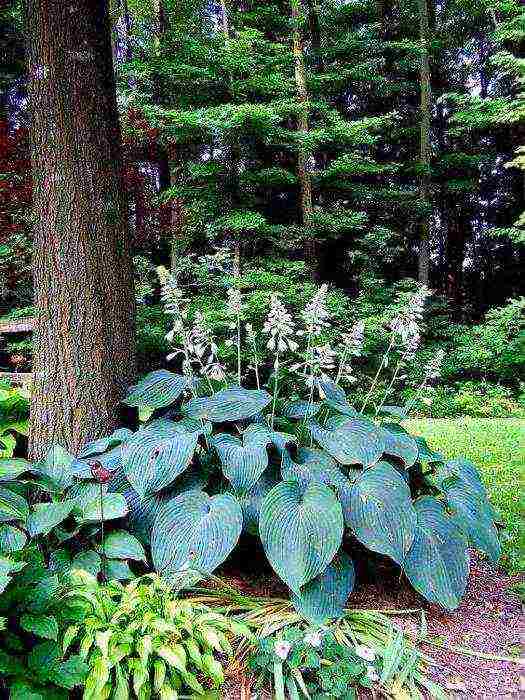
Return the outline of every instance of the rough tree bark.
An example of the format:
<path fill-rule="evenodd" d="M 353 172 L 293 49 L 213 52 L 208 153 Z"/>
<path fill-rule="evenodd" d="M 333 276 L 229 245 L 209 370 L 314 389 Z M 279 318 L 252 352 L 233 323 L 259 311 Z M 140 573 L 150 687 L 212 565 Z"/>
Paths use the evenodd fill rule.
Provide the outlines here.
<path fill-rule="evenodd" d="M 305 148 L 300 145 L 298 150 L 297 165 L 297 174 L 300 186 L 300 208 L 301 222 L 305 228 L 305 258 L 311 269 L 315 280 L 318 276 L 318 248 L 317 241 L 310 230 L 313 212 L 312 185 L 310 173 L 308 169 L 308 155 Z M 296 95 L 301 106 L 297 127 L 301 136 L 305 136 L 309 131 L 308 108 L 308 96 L 302 34 L 299 24 L 302 10 L 301 0 L 290 0 L 291 12 L 293 24 L 293 51 L 295 71 Z"/>
<path fill-rule="evenodd" d="M 425 203 L 430 204 L 430 127 L 431 123 L 430 108 L 430 73 L 429 50 L 429 16 L 427 0 L 418 0 L 421 48 L 420 81 L 420 109 L 421 113 L 420 130 L 420 197 Z M 430 212 L 426 212 L 421 218 L 419 225 L 418 281 L 428 287 L 430 276 Z"/>
<path fill-rule="evenodd" d="M 27 26 L 32 139 L 31 150 L 34 185 L 34 273 L 36 309 L 34 380 L 31 411 L 30 455 L 39 459 L 51 444 L 58 443 L 75 453 L 85 442 L 108 433 L 118 424 L 118 406 L 126 386 L 135 378 L 133 275 L 122 174 L 122 161 L 107 7 L 105 0 L 24 0 Z"/>

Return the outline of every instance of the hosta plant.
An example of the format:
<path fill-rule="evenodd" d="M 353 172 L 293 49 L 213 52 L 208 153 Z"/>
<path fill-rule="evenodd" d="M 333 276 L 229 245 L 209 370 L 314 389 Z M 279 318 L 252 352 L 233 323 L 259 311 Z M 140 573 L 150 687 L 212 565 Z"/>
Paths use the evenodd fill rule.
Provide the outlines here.
<path fill-rule="evenodd" d="M 102 586 L 95 579 L 83 571 L 75 574 L 81 585 L 78 590 L 70 593 L 68 598 L 84 608 L 85 616 L 81 624 L 74 624 L 66 630 L 62 642 L 63 652 L 71 648 L 77 650 L 89 669 L 85 682 L 83 700 L 127 700 L 131 698 L 160 698 L 164 700 L 175 700 L 179 695 L 192 697 L 206 694 L 207 690 L 219 687 L 224 682 L 224 670 L 221 661 L 232 655 L 231 640 L 236 637 L 251 638 L 247 627 L 203 605 L 176 598 L 170 586 L 156 575 L 144 576 L 125 586 L 114 581 Z"/>
<path fill-rule="evenodd" d="M 200 320 L 189 328 L 184 296 L 169 276 L 163 285 L 166 308 L 175 320 L 169 339 L 181 347 L 173 354 L 180 359 L 182 374 L 161 370 L 149 374 L 131 389 L 125 401 L 148 420 L 135 432 L 121 430 L 86 447 L 75 465 L 76 477 L 89 479 L 93 461 L 114 473 L 108 488 L 125 495 L 131 528 L 150 549 L 155 570 L 175 587 L 203 577 L 222 564 L 235 547 L 242 533 L 259 537 L 271 566 L 288 586 L 295 606 L 308 620 L 318 623 L 340 615 L 356 580 L 354 559 L 364 550 L 390 559 L 425 598 L 450 610 L 458 607 L 468 579 L 468 546 L 476 547 L 495 562 L 500 552 L 495 517 L 475 466 L 463 458 L 448 460 L 431 449 L 424 440 L 409 435 L 401 423 L 409 408 L 388 404 L 393 389 L 419 342 L 421 320 L 427 292 L 421 289 L 390 324 L 392 339 L 368 395 L 359 407 L 352 406 L 340 382 L 352 376 L 351 363 L 363 338 L 361 325 L 343 337 L 337 353 L 323 340 L 330 323 L 325 304 L 326 288 L 320 288 L 296 322 L 276 295 L 272 296 L 267 320 L 259 335 L 253 328 L 246 332 L 247 343 L 254 343 L 253 365 L 257 388 L 247 389 L 238 383 L 246 378 L 239 352 L 233 373 L 219 366 L 216 347 Z M 230 292 L 232 343 L 240 345 L 244 336 L 242 295 Z M 264 377 L 256 355 L 257 338 L 264 337 L 275 358 L 271 376 Z M 374 383 L 381 372 L 390 372 L 387 391 L 381 401 L 373 403 Z M 421 389 L 439 372 L 439 356 L 426 368 Z M 294 393 L 289 396 L 285 372 L 296 377 Z"/>

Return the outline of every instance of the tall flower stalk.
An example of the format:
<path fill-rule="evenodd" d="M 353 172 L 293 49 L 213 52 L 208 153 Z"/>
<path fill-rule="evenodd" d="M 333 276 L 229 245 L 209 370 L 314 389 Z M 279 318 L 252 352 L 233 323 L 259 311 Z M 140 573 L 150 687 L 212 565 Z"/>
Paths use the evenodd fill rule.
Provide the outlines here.
<path fill-rule="evenodd" d="M 241 348 L 241 322 L 243 309 L 242 304 L 242 298 L 240 290 L 234 287 L 228 289 L 227 293 L 228 295 L 227 307 L 228 315 L 234 319 L 233 323 L 231 325 L 231 329 L 235 331 L 236 338 L 235 342 L 237 353 L 237 383 L 241 387 L 242 379 Z"/>
<path fill-rule="evenodd" d="M 253 368 L 255 372 L 256 379 L 257 389 L 260 389 L 259 361 L 256 338 L 256 335 L 254 330 L 252 324 L 248 323 L 245 326 L 247 340 L 251 347 L 252 354 L 253 358 Z"/>

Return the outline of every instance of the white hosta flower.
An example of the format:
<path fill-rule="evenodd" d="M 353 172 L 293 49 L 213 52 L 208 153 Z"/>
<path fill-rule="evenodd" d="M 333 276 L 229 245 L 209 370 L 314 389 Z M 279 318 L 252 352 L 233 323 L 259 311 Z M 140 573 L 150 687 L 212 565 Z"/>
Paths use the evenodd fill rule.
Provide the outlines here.
<path fill-rule="evenodd" d="M 379 675 L 376 670 L 373 666 L 370 665 L 367 667 L 366 678 L 372 682 L 378 682 L 380 679 Z"/>
<path fill-rule="evenodd" d="M 255 344 L 256 342 L 256 334 L 252 324 L 250 323 L 246 323 L 245 326 L 246 335 L 247 339 L 251 344 Z"/>
<path fill-rule="evenodd" d="M 317 290 L 315 295 L 307 305 L 301 315 L 309 335 L 319 335 L 323 329 L 329 326 L 329 322 L 331 315 L 326 306 L 326 299 L 328 291 L 328 285 L 324 284 Z"/>
<path fill-rule="evenodd" d="M 172 331 L 165 337 L 172 343 L 174 335 L 182 333 L 184 329 L 184 323 L 187 317 L 187 303 L 182 291 L 178 286 L 176 281 L 172 274 L 163 266 L 158 266 L 157 272 L 161 288 L 161 299 L 165 313 L 173 317 L 173 322 Z"/>
<path fill-rule="evenodd" d="M 321 346 L 316 346 L 312 347 L 312 364 L 317 373 L 329 372 L 335 368 L 337 354 L 328 343 Z"/>
<path fill-rule="evenodd" d="M 284 661 L 288 656 L 291 650 L 292 646 L 289 642 L 281 640 L 277 640 L 275 643 L 274 648 L 275 653 L 280 659 Z"/>
<path fill-rule="evenodd" d="M 440 376 L 442 363 L 445 355 L 445 351 L 443 349 L 439 349 L 435 356 L 431 358 L 427 365 L 425 375 L 427 380 L 432 379 L 436 379 Z"/>
<path fill-rule="evenodd" d="M 349 354 L 357 357 L 361 355 L 364 341 L 364 321 L 358 321 L 352 328 L 349 333 L 344 333 L 342 336 L 342 342 L 344 350 Z"/>
<path fill-rule="evenodd" d="M 270 336 L 267 344 L 267 348 L 276 352 L 284 352 L 289 349 L 294 352 L 298 349 L 298 345 L 292 338 L 295 334 L 295 328 L 291 316 L 284 305 L 280 300 L 277 294 L 272 294 L 270 301 L 270 310 L 266 321 L 263 327 L 263 332 Z"/>
<path fill-rule="evenodd" d="M 227 291 L 228 298 L 227 301 L 227 311 L 230 316 L 237 318 L 238 316 L 242 316 L 243 307 L 242 300 L 242 296 L 240 290 L 231 286 Z"/>
<path fill-rule="evenodd" d="M 306 634 L 304 638 L 304 643 L 317 648 L 321 647 L 323 637 L 321 631 L 316 630 Z"/>
<path fill-rule="evenodd" d="M 411 296 L 402 312 L 392 319 L 389 325 L 392 332 L 399 336 L 401 343 L 406 349 L 408 356 L 412 356 L 419 345 L 420 339 L 420 325 L 423 318 L 424 308 L 427 297 L 431 294 L 427 287 L 422 286 L 416 293 Z"/>
<path fill-rule="evenodd" d="M 373 649 L 367 646 L 363 645 L 356 645 L 355 650 L 356 655 L 361 658 L 369 662 L 374 662 L 376 655 Z"/>

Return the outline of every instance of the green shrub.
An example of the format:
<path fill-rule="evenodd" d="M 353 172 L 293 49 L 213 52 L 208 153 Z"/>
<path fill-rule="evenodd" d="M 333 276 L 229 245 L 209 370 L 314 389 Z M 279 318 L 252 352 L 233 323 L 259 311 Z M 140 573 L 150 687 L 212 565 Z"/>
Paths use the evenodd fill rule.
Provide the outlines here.
<path fill-rule="evenodd" d="M 0 381 L 0 459 L 4 459 L 12 457 L 15 451 L 17 435 L 27 435 L 28 429 L 29 397 L 29 393 L 26 389 L 11 387 L 7 381 Z"/>

